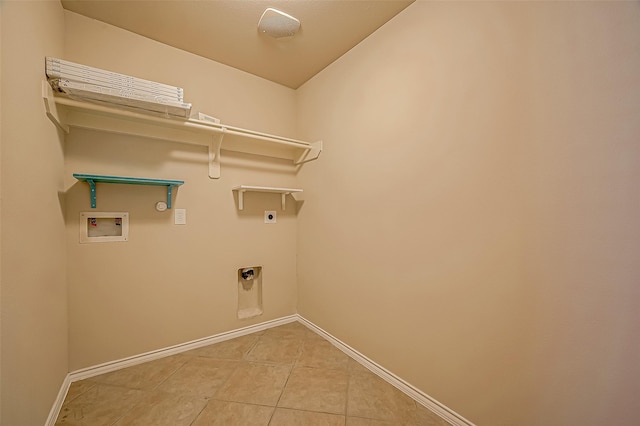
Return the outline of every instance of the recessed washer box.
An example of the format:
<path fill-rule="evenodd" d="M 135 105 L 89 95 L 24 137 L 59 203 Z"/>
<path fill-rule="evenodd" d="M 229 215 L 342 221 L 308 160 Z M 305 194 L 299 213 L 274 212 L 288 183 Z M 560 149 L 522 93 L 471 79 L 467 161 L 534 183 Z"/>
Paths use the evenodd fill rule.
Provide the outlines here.
<path fill-rule="evenodd" d="M 124 242 L 128 241 L 129 224 L 129 216 L 127 212 L 80 212 L 80 243 L 109 242 Z"/>

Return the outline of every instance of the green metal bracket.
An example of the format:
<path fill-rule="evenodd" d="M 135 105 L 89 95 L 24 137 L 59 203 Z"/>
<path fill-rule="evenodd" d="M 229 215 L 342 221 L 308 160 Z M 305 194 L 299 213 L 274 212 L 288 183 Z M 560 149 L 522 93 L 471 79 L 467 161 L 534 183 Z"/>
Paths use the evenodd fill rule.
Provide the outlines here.
<path fill-rule="evenodd" d="M 172 194 L 173 188 L 184 184 L 184 181 L 180 180 L 157 179 L 114 176 L 90 175 L 86 174 L 72 174 L 79 181 L 84 181 L 88 183 L 90 188 L 90 192 L 91 208 L 96 208 L 97 204 L 96 199 L 96 183 L 125 184 L 160 186 L 167 186 L 167 208 L 171 210 L 172 202 Z"/>
<path fill-rule="evenodd" d="M 96 188 L 95 181 L 92 179 L 88 179 L 85 181 L 89 184 L 90 188 L 90 194 L 91 208 L 96 208 L 97 203 L 96 202 Z"/>

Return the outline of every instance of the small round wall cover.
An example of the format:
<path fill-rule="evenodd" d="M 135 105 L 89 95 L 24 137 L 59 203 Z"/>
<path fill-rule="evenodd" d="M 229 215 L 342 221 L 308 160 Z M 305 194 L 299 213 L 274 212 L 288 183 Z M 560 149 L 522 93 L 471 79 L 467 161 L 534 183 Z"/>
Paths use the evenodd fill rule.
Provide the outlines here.
<path fill-rule="evenodd" d="M 157 202 L 155 207 L 157 211 L 162 212 L 166 211 L 167 209 L 167 203 L 163 201 L 158 201 L 160 202 Z"/>

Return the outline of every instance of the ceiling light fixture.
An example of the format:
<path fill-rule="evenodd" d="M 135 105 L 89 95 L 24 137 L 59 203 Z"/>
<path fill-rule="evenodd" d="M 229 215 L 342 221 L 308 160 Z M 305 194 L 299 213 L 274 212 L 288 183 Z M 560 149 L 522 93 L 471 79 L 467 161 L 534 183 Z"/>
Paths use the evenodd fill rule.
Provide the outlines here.
<path fill-rule="evenodd" d="M 273 8 L 267 8 L 261 17 L 258 24 L 258 28 L 260 32 L 275 38 L 291 37 L 297 33 L 300 27 L 300 21 L 294 17 L 288 14 Z"/>

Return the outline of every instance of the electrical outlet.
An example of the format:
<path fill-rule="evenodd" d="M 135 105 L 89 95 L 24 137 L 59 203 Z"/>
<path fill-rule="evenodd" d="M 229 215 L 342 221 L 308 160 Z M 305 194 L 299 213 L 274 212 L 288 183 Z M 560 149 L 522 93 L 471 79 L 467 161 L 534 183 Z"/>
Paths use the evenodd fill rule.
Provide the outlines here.
<path fill-rule="evenodd" d="M 264 223 L 270 224 L 275 223 L 276 223 L 276 212 L 274 211 L 265 211 L 264 218 Z"/>

